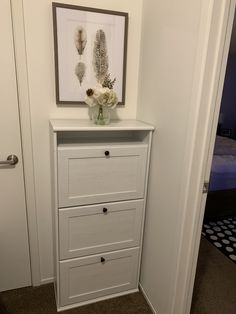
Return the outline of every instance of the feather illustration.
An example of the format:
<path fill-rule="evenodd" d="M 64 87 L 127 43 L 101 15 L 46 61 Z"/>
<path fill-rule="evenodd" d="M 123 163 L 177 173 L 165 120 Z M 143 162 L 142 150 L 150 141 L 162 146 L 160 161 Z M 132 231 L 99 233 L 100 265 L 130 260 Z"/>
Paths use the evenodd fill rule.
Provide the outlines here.
<path fill-rule="evenodd" d="M 80 83 L 80 87 L 82 83 L 85 75 L 86 69 L 86 65 L 82 62 L 80 62 L 76 65 L 75 70 L 75 74 L 77 77 Z"/>
<path fill-rule="evenodd" d="M 83 53 L 86 46 L 87 40 L 87 36 L 86 31 L 82 26 L 78 26 L 75 31 L 74 38 L 75 45 L 79 55 L 81 56 Z"/>
<path fill-rule="evenodd" d="M 98 82 L 102 84 L 106 75 L 107 75 L 108 69 L 108 59 L 106 41 L 106 37 L 105 32 L 101 29 L 99 29 L 96 33 L 96 37 L 94 42 L 93 59 L 93 65 L 96 77 Z"/>

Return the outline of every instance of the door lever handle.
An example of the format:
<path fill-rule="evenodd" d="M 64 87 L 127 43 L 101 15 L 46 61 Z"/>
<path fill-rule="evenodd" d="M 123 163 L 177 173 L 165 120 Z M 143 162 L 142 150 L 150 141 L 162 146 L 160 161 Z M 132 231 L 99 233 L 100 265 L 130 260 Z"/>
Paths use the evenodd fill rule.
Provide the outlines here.
<path fill-rule="evenodd" d="M 8 165 L 12 166 L 17 164 L 18 162 L 18 158 L 17 156 L 12 154 L 13 155 L 9 155 L 6 160 L 0 161 L 0 165 Z"/>

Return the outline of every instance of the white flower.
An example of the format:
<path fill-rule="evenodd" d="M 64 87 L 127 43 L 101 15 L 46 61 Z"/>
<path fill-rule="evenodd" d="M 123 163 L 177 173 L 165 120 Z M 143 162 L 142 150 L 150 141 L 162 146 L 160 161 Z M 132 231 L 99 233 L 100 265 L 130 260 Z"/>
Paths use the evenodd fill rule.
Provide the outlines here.
<path fill-rule="evenodd" d="M 87 97 L 85 100 L 86 103 L 91 107 L 98 105 L 102 106 L 106 106 L 114 109 L 118 102 L 118 99 L 116 94 L 113 90 L 108 88 L 109 87 L 102 87 L 102 85 L 100 84 L 98 84 L 95 89 L 91 90 L 93 89 L 88 90 L 87 93 L 88 96 Z M 92 90 L 92 94 L 91 92 Z"/>
<path fill-rule="evenodd" d="M 115 108 L 116 104 L 117 106 L 118 100 L 116 93 L 112 90 L 110 90 L 109 96 L 108 103 L 107 105 L 112 108 Z"/>
<path fill-rule="evenodd" d="M 99 105 L 103 105 L 103 106 L 108 104 L 110 96 L 110 90 L 108 88 L 104 88 L 100 90 L 99 93 L 98 98 L 97 96 L 97 101 Z"/>
<path fill-rule="evenodd" d="M 97 105 L 97 102 L 95 98 L 93 97 L 95 96 L 87 96 L 85 100 L 85 102 L 89 107 L 93 107 Z"/>

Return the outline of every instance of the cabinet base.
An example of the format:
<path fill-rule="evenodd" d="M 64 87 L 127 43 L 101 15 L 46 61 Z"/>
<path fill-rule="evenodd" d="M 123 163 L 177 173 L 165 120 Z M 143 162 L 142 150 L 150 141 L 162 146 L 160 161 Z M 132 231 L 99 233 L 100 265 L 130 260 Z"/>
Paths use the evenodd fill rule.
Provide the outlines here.
<path fill-rule="evenodd" d="M 106 300 L 117 297 L 123 296 L 125 295 L 134 293 L 139 292 L 139 289 L 137 288 L 135 289 L 134 289 L 122 292 L 109 295 L 86 301 L 77 303 L 70 305 L 61 307 L 57 307 L 57 311 L 60 312 L 71 309 L 82 306 Z"/>

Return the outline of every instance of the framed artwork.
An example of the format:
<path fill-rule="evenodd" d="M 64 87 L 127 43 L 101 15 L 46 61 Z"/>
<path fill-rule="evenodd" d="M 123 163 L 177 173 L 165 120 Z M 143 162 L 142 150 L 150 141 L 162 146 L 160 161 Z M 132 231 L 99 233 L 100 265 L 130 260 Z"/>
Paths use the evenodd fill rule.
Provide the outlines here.
<path fill-rule="evenodd" d="M 98 84 L 102 84 L 104 80 L 108 78 L 113 81 L 115 78 L 115 83 L 113 88 L 117 95 L 120 104 L 124 105 L 125 99 L 126 68 L 127 48 L 128 13 L 105 10 L 58 3 L 52 3 L 53 15 L 54 37 L 55 63 L 56 95 L 56 100 L 57 104 L 84 104 L 84 100 L 86 96 L 86 89 L 93 88 Z"/>

